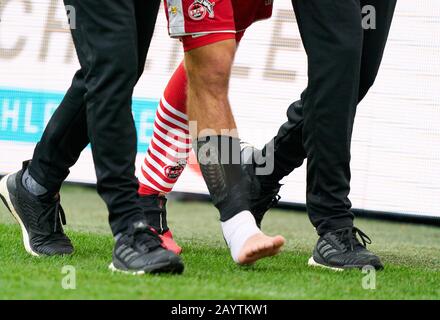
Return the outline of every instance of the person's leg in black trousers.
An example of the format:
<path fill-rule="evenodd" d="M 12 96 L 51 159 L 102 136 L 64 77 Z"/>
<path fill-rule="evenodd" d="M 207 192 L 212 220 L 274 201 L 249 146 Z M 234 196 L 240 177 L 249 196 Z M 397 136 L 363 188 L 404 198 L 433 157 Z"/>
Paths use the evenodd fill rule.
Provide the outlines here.
<path fill-rule="evenodd" d="M 87 91 L 82 69 L 76 73 L 71 86 L 61 104 L 49 122 L 41 140 L 35 150 L 29 170 L 32 177 L 51 192 L 58 192 L 62 183 L 69 174 L 69 168 L 75 164 L 81 152 L 89 142 L 89 134 L 86 119 L 87 119 L 86 96 Z M 128 219 L 118 217 L 126 214 L 128 209 L 133 212 L 138 211 L 134 198 L 133 187 L 137 181 L 134 176 L 134 162 L 135 150 L 131 141 L 135 141 L 135 132 L 132 123 L 131 111 L 127 113 L 127 108 L 131 108 L 131 89 L 122 89 L 110 95 L 120 96 L 122 91 L 122 103 L 126 105 L 125 109 L 118 107 L 119 111 L 122 115 L 127 114 L 118 121 L 121 128 L 128 128 L 127 134 L 123 137 L 117 129 L 113 128 L 112 133 L 122 141 L 116 149 L 113 144 L 111 136 L 102 140 L 106 146 L 112 145 L 110 159 L 114 156 L 123 158 L 116 161 L 124 165 L 117 165 L 112 169 L 101 169 L 101 158 L 107 163 L 107 156 L 95 158 L 96 167 L 98 178 L 98 189 L 109 207 L 112 229 L 115 234 L 121 231 L 126 227 Z M 131 43 L 136 45 L 137 56 L 132 53 L 132 57 L 126 57 L 127 61 L 116 67 L 123 69 L 107 76 L 119 79 L 121 85 L 128 80 L 124 75 L 132 79 L 132 83 L 142 75 L 149 46 L 154 28 L 159 5 L 159 1 L 148 1 L 136 0 L 134 4 L 134 12 L 137 31 L 130 40 L 128 37 L 128 44 L 120 43 L 121 50 L 128 49 Z M 77 7 L 78 20 L 77 25 L 81 29 L 81 8 Z M 72 5 L 77 8 L 75 1 L 66 0 L 66 5 Z M 112 49 L 108 48 L 108 55 L 113 56 Z M 99 100 L 92 94 L 88 94 L 92 99 Z M 106 171 L 112 175 L 106 179 Z M 103 94 L 107 95 L 106 90 L 110 89 L 104 88 Z M 73 30 L 74 37 L 79 31 Z M 120 194 L 115 186 L 122 189 Z M 107 115 L 107 107 L 105 106 L 105 111 Z M 101 33 L 95 36 L 100 37 Z"/>
<path fill-rule="evenodd" d="M 168 271 L 175 271 L 175 267 L 180 270 L 182 266 L 180 260 L 161 249 L 159 240 L 146 225 L 137 194 L 138 183 L 135 174 L 135 159 L 137 147 L 136 131 L 131 111 L 131 101 L 134 86 L 142 73 L 159 6 L 159 1 L 151 1 L 133 0 L 129 1 L 65 0 L 65 4 L 75 8 L 76 18 L 76 28 L 71 30 L 81 67 L 75 76 L 71 86 L 59 109 L 55 113 L 35 151 L 32 163 L 29 168 L 30 180 L 35 180 L 37 185 L 47 191 L 48 195 L 56 194 L 69 172 L 69 168 L 76 162 L 81 152 L 90 140 L 96 170 L 98 191 L 106 203 L 110 214 L 110 223 L 117 242 L 113 258 L 113 267 L 118 270 L 147 272 L 166 267 Z"/>
<path fill-rule="evenodd" d="M 363 99 L 376 78 L 382 58 L 397 0 L 354 0 L 337 2 L 333 1 L 293 0 L 298 23 L 309 61 L 309 83 L 300 100 L 290 106 L 287 113 L 288 121 L 280 129 L 274 140 L 274 148 L 266 147 L 262 150 L 267 159 L 274 159 L 274 170 L 272 174 L 259 177 L 262 188 L 261 194 L 270 193 L 274 194 L 280 189 L 279 181 L 308 159 L 307 207 L 311 221 L 321 236 L 333 231 L 353 227 L 353 217 L 348 196 L 350 189 L 350 148 L 353 125 L 357 104 Z M 370 5 L 375 6 L 377 28 L 365 30 L 361 29 L 361 6 Z M 259 213 L 261 219 L 267 206 L 262 206 Z"/>

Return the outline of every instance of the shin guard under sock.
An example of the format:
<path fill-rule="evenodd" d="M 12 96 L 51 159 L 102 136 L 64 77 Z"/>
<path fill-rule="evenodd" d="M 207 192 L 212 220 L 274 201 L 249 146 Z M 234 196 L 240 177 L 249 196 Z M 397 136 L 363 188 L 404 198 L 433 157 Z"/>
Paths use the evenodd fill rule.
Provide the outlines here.
<path fill-rule="evenodd" d="M 247 181 L 244 178 L 240 162 L 240 139 L 227 136 L 219 136 L 210 136 L 198 138 L 196 148 L 197 155 L 202 174 L 209 190 L 212 200 L 214 204 L 220 212 L 220 219 L 223 223 L 241 212 L 249 210 Z"/>

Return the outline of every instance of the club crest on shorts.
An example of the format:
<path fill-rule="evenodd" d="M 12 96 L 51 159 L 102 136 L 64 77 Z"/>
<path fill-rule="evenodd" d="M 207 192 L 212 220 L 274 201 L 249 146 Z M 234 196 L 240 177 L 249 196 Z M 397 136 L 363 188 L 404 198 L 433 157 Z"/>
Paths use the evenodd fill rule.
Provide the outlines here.
<path fill-rule="evenodd" d="M 166 166 L 164 169 L 165 175 L 170 179 L 174 179 L 172 180 L 179 178 L 179 177 L 182 173 L 186 165 L 186 160 L 179 160 L 177 164 L 174 166 Z"/>
<path fill-rule="evenodd" d="M 196 20 L 201 20 L 205 18 L 207 14 L 209 18 L 213 19 L 215 15 L 214 14 L 214 10 L 215 2 L 212 2 L 208 0 L 195 0 L 194 3 L 189 6 L 188 10 L 188 14 L 191 19 Z"/>

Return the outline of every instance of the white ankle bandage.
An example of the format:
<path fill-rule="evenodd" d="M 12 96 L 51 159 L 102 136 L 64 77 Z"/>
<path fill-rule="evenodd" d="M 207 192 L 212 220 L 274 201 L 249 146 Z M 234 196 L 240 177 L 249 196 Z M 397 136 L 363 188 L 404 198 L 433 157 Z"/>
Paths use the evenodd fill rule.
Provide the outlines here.
<path fill-rule="evenodd" d="M 231 251 L 232 258 L 236 262 L 238 262 L 238 258 L 241 251 L 245 243 L 250 237 L 262 232 L 257 226 L 254 216 L 248 211 L 243 211 L 232 218 L 226 221 L 221 223 L 223 234 L 226 241 Z"/>

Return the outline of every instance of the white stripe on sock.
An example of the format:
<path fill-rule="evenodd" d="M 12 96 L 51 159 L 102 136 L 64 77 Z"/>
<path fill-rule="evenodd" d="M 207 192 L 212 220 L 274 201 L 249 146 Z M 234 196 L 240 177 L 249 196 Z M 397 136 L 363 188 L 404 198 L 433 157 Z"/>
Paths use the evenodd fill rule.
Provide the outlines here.
<path fill-rule="evenodd" d="M 169 111 L 179 117 L 187 121 L 188 119 L 188 118 L 187 114 L 181 112 L 173 107 L 168 103 L 164 97 L 162 97 L 161 101 L 164 107 Z"/>
<path fill-rule="evenodd" d="M 162 109 L 162 107 L 159 107 L 157 111 L 160 116 L 164 119 L 173 124 L 185 130 L 188 130 L 188 125 L 172 117 L 165 113 Z"/>

